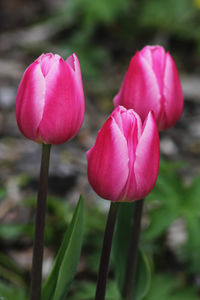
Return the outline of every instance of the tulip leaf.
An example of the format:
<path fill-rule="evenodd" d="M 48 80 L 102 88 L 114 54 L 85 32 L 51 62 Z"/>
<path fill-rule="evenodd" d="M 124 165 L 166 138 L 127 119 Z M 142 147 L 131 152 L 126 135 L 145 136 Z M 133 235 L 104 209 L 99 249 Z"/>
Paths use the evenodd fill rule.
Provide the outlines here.
<path fill-rule="evenodd" d="M 145 298 L 145 300 L 170 300 L 198 300 L 199 298 L 198 293 L 198 289 L 190 284 L 188 285 L 183 285 L 182 278 L 180 277 L 175 276 L 167 274 L 158 273 L 158 274 L 153 276 L 150 290 L 149 290 L 148 294 Z"/>
<path fill-rule="evenodd" d="M 118 286 L 120 293 L 122 293 L 124 283 L 125 279 L 125 273 L 127 261 L 127 256 L 129 247 L 129 243 L 131 230 L 131 224 L 133 220 L 134 203 L 120 203 L 118 213 L 116 228 L 114 236 L 112 256 L 115 270 L 116 278 Z M 151 278 L 150 269 L 147 258 L 141 250 L 139 250 L 137 267 L 136 276 L 136 285 L 135 283 L 136 288 L 134 292 L 135 296 L 134 300 L 140 300 L 144 298 L 148 291 L 150 287 L 150 282 Z"/>
<path fill-rule="evenodd" d="M 84 203 L 83 196 L 80 196 L 80 198 L 75 211 L 71 222 L 66 232 L 62 243 L 57 255 L 51 272 L 43 286 L 42 293 L 42 300 L 62 300 L 66 295 L 69 289 L 71 283 L 75 274 L 80 256 L 81 249 L 82 243 L 83 229 L 83 225 Z"/>
<path fill-rule="evenodd" d="M 139 248 L 138 259 L 138 264 L 136 274 L 136 281 L 135 298 L 133 299 L 138 300 L 140 300 L 144 298 L 148 292 L 150 288 L 151 280 L 151 275 L 150 266 L 147 258 L 143 251 L 140 249 Z"/>

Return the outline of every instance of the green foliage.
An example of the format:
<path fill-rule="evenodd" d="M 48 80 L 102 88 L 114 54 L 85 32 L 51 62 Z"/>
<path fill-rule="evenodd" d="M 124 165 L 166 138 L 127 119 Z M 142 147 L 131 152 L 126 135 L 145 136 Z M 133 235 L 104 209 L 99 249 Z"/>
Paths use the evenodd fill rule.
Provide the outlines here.
<path fill-rule="evenodd" d="M 16 263 L 7 255 L 0 253 L 0 277 L 4 279 L 9 281 L 9 282 L 18 286 L 25 286 L 25 283 L 22 276 L 23 276 L 23 273 Z"/>
<path fill-rule="evenodd" d="M 7 191 L 5 187 L 0 187 L 0 201 L 5 198 L 6 194 L 7 196 Z"/>
<path fill-rule="evenodd" d="M 120 291 L 122 291 L 124 283 L 125 277 L 125 271 L 129 246 L 130 234 L 130 230 L 132 222 L 132 218 L 134 210 L 134 203 L 120 203 L 119 205 L 116 225 L 116 229 L 114 235 L 112 250 L 113 261 L 116 274 L 116 278 L 119 288 Z"/>
<path fill-rule="evenodd" d="M 160 167 L 158 179 L 156 185 L 151 193 L 147 197 L 145 201 L 148 207 L 148 215 L 150 222 L 149 226 L 144 233 L 144 239 L 154 239 L 158 237 L 168 229 L 169 225 L 171 225 L 173 221 L 181 215 L 183 204 L 185 197 L 185 188 L 181 179 L 177 172 L 179 166 L 168 162 L 161 162 Z"/>
<path fill-rule="evenodd" d="M 120 292 L 122 293 L 124 284 L 125 277 L 125 273 L 127 262 L 127 257 L 128 253 L 130 236 L 131 232 L 131 225 L 134 208 L 134 203 L 120 203 L 116 227 L 113 244 L 113 262 L 116 274 L 116 278 Z M 149 264 L 147 259 L 141 249 L 138 256 L 138 264 L 136 274 L 136 281 L 135 300 L 142 300 L 149 290 L 151 277 Z"/>
<path fill-rule="evenodd" d="M 95 28 L 95 24 L 101 23 L 105 24 L 109 24 L 115 21 L 120 16 L 123 11 L 124 13 L 128 4 L 128 0 L 123 1 L 119 0 L 112 0 L 108 1 L 104 0 L 100 1 L 96 0 L 74 0 L 69 3 L 70 1 L 65 0 L 63 4 L 62 11 L 64 10 L 67 14 L 68 15 L 70 9 L 70 12 L 74 14 L 74 17 L 78 15 L 81 20 L 82 20 L 84 29 L 88 28 L 88 30 L 94 30 Z"/>
<path fill-rule="evenodd" d="M 195 15 L 195 8 L 191 0 L 170 0 L 166 1 L 154 0 L 144 0 L 143 3 L 140 20 L 141 24 L 145 27 L 150 26 L 155 28 L 159 28 L 161 30 L 175 32 L 183 32 L 188 29 L 187 26 L 193 26 L 193 18 Z"/>
<path fill-rule="evenodd" d="M 71 298 L 70 296 L 70 300 L 78 300 L 76 299 L 83 300 L 90 300 L 94 299 L 95 292 L 96 286 L 95 282 L 89 282 L 85 281 L 87 282 L 83 282 L 80 284 L 76 282 L 75 281 L 76 287 L 75 292 Z"/>
<path fill-rule="evenodd" d="M 0 300 L 27 300 L 28 298 L 25 292 L 25 291 L 18 287 L 18 288 L 11 285 L 4 284 L 3 282 L 0 282 Z"/>
<path fill-rule="evenodd" d="M 143 239 L 147 241 L 152 241 L 166 234 L 169 227 L 173 222 L 179 218 L 181 218 L 185 225 L 185 231 L 186 239 L 184 243 L 180 245 L 175 253 L 178 260 L 187 263 L 190 272 L 199 272 L 200 268 L 200 241 L 199 237 L 200 227 L 200 177 L 196 177 L 190 186 L 185 185 L 184 182 L 178 174 L 179 166 L 164 162 L 162 162 L 160 168 L 158 180 L 154 189 L 148 197 L 147 196 L 146 202 L 148 206 L 148 211 L 149 225 L 144 232 Z"/>
<path fill-rule="evenodd" d="M 45 244 L 48 245 L 53 243 L 55 247 L 58 247 L 63 234 L 66 230 L 67 225 L 70 221 L 72 217 L 72 208 L 67 203 L 67 201 L 63 201 L 59 197 L 47 197 L 46 225 L 45 226 Z M 13 224 L 13 226 L 16 226 L 12 234 L 12 229 L 11 227 L 10 234 L 16 235 L 17 239 L 24 236 L 29 237 L 32 239 L 34 235 L 34 224 Z M 22 201 L 22 205 L 23 205 L 29 209 L 35 211 L 36 201 L 35 197 L 28 197 Z M 8 231 L 12 224 L 4 224 L 2 228 L 2 235 L 5 231 L 4 237 L 6 234 L 6 228 Z M 0 229 L 0 236 L 1 234 L 1 227 Z"/>
<path fill-rule="evenodd" d="M 161 160 L 159 177 L 155 187 L 145 201 L 144 221 L 145 225 L 141 240 L 141 246 L 147 257 L 140 253 L 139 268 L 137 275 L 137 283 L 139 294 L 138 299 L 150 300 L 165 299 L 179 300 L 198 299 L 196 289 L 192 288 L 193 280 L 199 273 L 200 267 L 200 241 L 199 237 L 200 227 L 200 176 L 196 177 L 190 184 L 185 184 L 181 175 L 185 167 L 182 163 L 172 163 Z M 70 291 L 67 295 L 68 300 L 93 300 L 96 287 L 96 276 L 98 268 L 103 235 L 106 219 L 105 213 L 96 204 L 88 205 L 86 212 L 84 243 L 80 268 L 81 273 L 72 284 Z M 106 300 L 120 300 L 119 292 L 122 286 L 124 275 L 124 265 L 127 255 L 127 245 L 129 237 L 130 219 L 133 213 L 134 203 L 122 203 L 119 213 L 119 217 L 122 227 L 117 224 L 113 247 L 111 269 Z M 73 213 L 73 208 L 62 199 L 50 197 L 48 201 L 46 224 L 46 246 L 52 249 L 57 249 L 66 227 L 70 228 L 70 223 Z M 0 277 L 7 282 L 0 284 L 0 295 L 6 300 L 17 299 L 26 300 L 26 295 L 25 289 L 26 279 L 24 274 L 8 255 L 1 253 L 0 258 Z M 33 224 L 2 223 L 0 227 L 0 236 L 3 246 L 7 243 L 12 245 L 13 241 L 20 240 L 28 236 L 32 240 L 33 230 Z M 169 228 L 178 219 L 182 219 L 184 226 L 185 241 L 173 249 L 168 249 L 173 257 L 173 261 L 167 261 L 167 269 L 169 273 L 166 276 L 166 267 L 161 263 L 167 259 L 165 255 Z M 21 202 L 25 209 L 32 211 L 35 206 L 35 198 L 33 197 Z M 65 271 L 56 273 L 64 279 L 71 281 L 69 277 L 62 275 Z M 51 286 L 55 289 L 56 281 Z M 61 281 L 62 285 L 68 284 Z M 153 269 L 155 274 L 151 274 Z M 79 205 L 79 214 L 81 209 Z"/>
<path fill-rule="evenodd" d="M 150 290 L 148 294 L 145 298 L 145 300 L 161 300 L 159 299 L 166 300 L 195 300 L 199 299 L 198 297 L 195 289 L 190 287 L 183 287 L 179 278 L 168 275 L 162 274 L 157 274 L 159 275 L 155 275 L 152 279 L 152 282 Z"/>
<path fill-rule="evenodd" d="M 71 300 L 93 300 L 95 295 L 96 286 L 96 282 L 83 282 L 79 284 L 80 283 L 75 282 L 76 287 L 76 291 L 70 299 Z M 114 280 L 108 280 L 107 284 L 106 295 L 106 300 L 121 300 L 120 297 L 120 293 L 119 295 L 118 289 Z"/>
<path fill-rule="evenodd" d="M 168 1 L 152 0 L 131 1 L 125 0 L 101 0 L 103 1 L 95 0 L 65 0 L 61 9 L 57 14 L 56 23 L 59 19 L 65 28 L 72 29 L 72 34 L 69 34 L 61 46 L 62 51 L 70 54 L 72 50 L 78 52 L 84 74 L 92 79 L 94 76 L 98 77 L 102 75 L 103 65 L 108 66 L 112 58 L 112 48 L 111 44 L 116 42 L 120 43 L 120 49 L 126 54 L 127 48 L 134 49 L 133 45 L 138 43 L 138 40 L 144 39 L 143 44 L 149 43 L 149 31 L 151 30 L 152 39 L 156 33 L 162 33 L 167 39 L 171 36 L 179 38 L 182 42 L 190 40 L 195 41 L 197 52 L 200 44 L 200 24 L 199 13 L 192 0 L 166 0 Z M 100 41 L 98 41 L 98 30 L 103 30 L 105 37 L 102 42 L 100 35 Z M 119 46 L 117 43 L 116 48 Z"/>
<path fill-rule="evenodd" d="M 1 224 L 0 229 L 0 238 L 7 240 L 12 239 L 17 239 L 23 236 L 27 236 L 32 237 L 33 235 L 33 226 L 31 225 L 26 224 L 8 223 L 9 224 L 4 223 L 6 224 Z"/>
<path fill-rule="evenodd" d="M 42 292 L 42 300 L 50 300 L 48 299 L 57 300 L 62 300 L 68 291 L 76 270 L 80 256 L 82 242 L 83 228 L 83 198 L 84 197 L 80 196 L 79 202 L 75 211 L 73 218 L 67 231 L 64 237 L 63 242 L 60 248 L 56 258 L 51 272 L 49 276 L 44 284 Z"/>
<path fill-rule="evenodd" d="M 138 264 L 136 272 L 136 283 L 135 298 L 136 300 L 140 300 L 144 299 L 144 298 L 148 292 L 151 284 L 151 275 L 149 262 L 147 258 L 144 253 L 140 250 L 139 249 L 138 258 Z"/>

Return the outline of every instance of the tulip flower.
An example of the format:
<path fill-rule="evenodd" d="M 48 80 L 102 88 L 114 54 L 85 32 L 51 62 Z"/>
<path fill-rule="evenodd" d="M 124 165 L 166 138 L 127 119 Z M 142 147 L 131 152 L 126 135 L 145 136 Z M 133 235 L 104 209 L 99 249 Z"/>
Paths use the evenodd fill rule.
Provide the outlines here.
<path fill-rule="evenodd" d="M 127 111 L 123 106 L 118 106 L 109 117 L 99 132 L 94 146 L 87 152 L 88 166 L 88 178 L 91 185 L 97 194 L 103 198 L 113 201 L 131 201 L 143 198 L 150 192 L 155 184 L 157 178 L 159 166 L 159 139 L 157 127 L 152 112 L 149 113 L 143 125 L 138 114 L 131 109 Z"/>
<path fill-rule="evenodd" d="M 16 117 L 18 126 L 21 131 L 26 137 L 39 143 L 54 144 L 60 144 L 65 142 L 73 137 L 78 133 L 83 121 L 85 108 L 80 66 L 76 54 L 74 54 L 65 61 L 58 55 L 49 54 L 43 54 L 30 65 L 26 70 L 19 86 L 16 102 Z"/>
<path fill-rule="evenodd" d="M 146 46 L 139 52 L 134 55 L 130 63 L 119 93 L 114 97 L 114 106 L 122 105 L 128 109 L 132 108 L 138 113 L 143 120 L 145 119 L 149 111 L 152 110 L 154 114 L 159 130 L 164 130 L 174 125 L 180 117 L 183 109 L 183 95 L 181 86 L 176 66 L 170 54 L 165 52 L 164 48 L 160 46 Z"/>

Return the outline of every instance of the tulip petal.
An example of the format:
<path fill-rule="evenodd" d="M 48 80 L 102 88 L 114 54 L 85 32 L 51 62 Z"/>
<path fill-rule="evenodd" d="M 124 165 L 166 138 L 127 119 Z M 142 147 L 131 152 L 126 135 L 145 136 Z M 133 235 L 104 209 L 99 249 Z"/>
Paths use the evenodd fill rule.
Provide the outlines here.
<path fill-rule="evenodd" d="M 74 75 L 73 73 L 75 80 L 76 78 L 77 90 L 78 95 L 79 93 L 79 98 L 82 99 L 84 99 L 84 95 L 83 88 L 81 72 L 80 64 L 76 54 L 74 52 L 66 61 L 72 68 L 74 71 Z M 82 125 L 82 122 L 81 123 Z"/>
<path fill-rule="evenodd" d="M 169 53 L 167 53 L 166 56 L 166 62 L 164 78 L 164 87 L 163 92 L 165 100 L 164 103 L 164 107 L 166 116 L 166 120 L 163 123 L 160 129 L 163 130 L 168 128 L 174 125 L 180 117 L 183 109 L 183 94 L 176 66 L 174 62 Z"/>
<path fill-rule="evenodd" d="M 139 114 L 143 121 L 147 115 L 150 110 L 153 110 L 156 117 L 159 118 L 161 104 L 160 103 L 161 96 L 159 86 L 154 72 L 146 58 L 144 58 L 138 51 L 131 61 L 121 88 L 119 94 L 115 97 L 114 102 L 115 106 L 120 104 L 128 109 L 132 108 Z"/>
<path fill-rule="evenodd" d="M 132 109 L 130 109 L 125 111 L 121 113 L 123 125 L 123 131 L 125 136 L 127 140 L 127 142 L 130 137 L 130 129 L 132 132 L 132 137 L 135 141 L 134 145 L 136 146 L 137 143 L 142 133 L 142 123 L 141 119 L 137 113 Z"/>
<path fill-rule="evenodd" d="M 47 53 L 49 54 L 43 54 L 36 60 L 40 63 L 41 69 L 42 72 L 44 77 L 46 77 L 51 68 L 53 68 L 55 63 L 56 63 L 56 58 L 57 60 L 59 59 L 59 55 L 54 55 L 51 53 Z"/>
<path fill-rule="evenodd" d="M 46 143 L 58 144 L 63 143 L 68 140 L 75 136 L 78 132 L 82 124 L 84 115 L 84 97 L 83 93 L 82 82 L 78 83 L 77 77 L 81 78 L 81 74 L 80 76 L 79 71 L 80 70 L 74 71 L 70 65 L 60 58 L 54 66 L 55 67 L 50 69 L 45 79 L 46 81 L 46 85 L 45 106 L 42 120 L 40 124 L 39 130 L 42 138 Z M 76 61 L 75 67 L 79 64 Z"/>
<path fill-rule="evenodd" d="M 68 64 L 73 70 L 74 72 L 76 68 L 75 65 L 75 59 L 76 55 L 74 52 L 74 54 L 67 58 L 66 61 Z"/>
<path fill-rule="evenodd" d="M 147 46 L 143 48 L 140 53 L 149 63 L 154 71 L 155 74 L 157 79 L 158 84 L 160 88 L 161 93 L 162 95 L 163 87 L 163 78 L 165 69 L 166 55 L 164 48 L 160 46 Z"/>
<path fill-rule="evenodd" d="M 138 115 L 133 109 L 127 110 L 122 106 L 118 106 L 114 111 L 112 115 L 125 138 L 127 142 L 129 161 L 129 174 L 127 180 L 127 181 L 121 194 L 121 200 L 119 201 L 127 201 L 126 198 L 127 191 L 129 190 L 129 185 L 131 185 L 133 189 L 135 189 L 136 192 L 136 184 L 135 182 L 133 168 L 135 160 L 136 150 L 137 145 L 142 133 L 143 128 L 142 127 L 142 123 L 140 118 Z"/>
<path fill-rule="evenodd" d="M 118 201 L 127 180 L 129 171 L 128 166 L 129 161 L 128 154 L 127 143 L 113 117 L 110 117 L 99 132 L 97 138 L 95 145 L 87 152 L 88 166 L 88 178 L 91 185 L 94 189 L 98 195 L 105 199 L 113 201 Z"/>
<path fill-rule="evenodd" d="M 18 89 L 16 101 L 16 115 L 17 123 L 19 128 L 26 137 L 33 140 L 38 140 L 38 128 L 43 114 L 45 102 L 45 80 L 41 70 L 40 64 L 36 61 L 30 65 L 26 70 L 21 81 L 20 85 Z"/>
<path fill-rule="evenodd" d="M 152 189 L 155 184 L 157 178 L 159 166 L 159 138 L 157 126 L 153 116 L 151 112 L 150 112 L 147 117 L 142 135 L 138 143 L 136 150 L 136 156 L 133 171 L 131 175 L 133 179 L 136 183 L 136 187 L 131 183 L 127 195 L 127 200 L 131 201 L 132 200 L 138 200 L 144 198 Z"/>
<path fill-rule="evenodd" d="M 136 195 L 137 189 L 137 188 L 134 171 L 134 164 L 136 156 L 136 146 L 138 141 L 137 136 L 137 125 L 136 123 L 131 125 L 126 130 L 126 136 L 128 148 L 129 162 L 129 172 L 126 184 L 121 194 L 122 195 L 121 200 L 122 198 L 122 201 L 131 201 L 135 198 L 129 198 L 131 192 L 131 196 L 132 197 L 132 195 Z"/>
<path fill-rule="evenodd" d="M 123 134 L 126 137 L 128 135 L 130 124 L 131 124 L 135 121 L 137 124 L 138 129 L 137 132 L 137 138 L 139 139 L 141 135 L 142 131 L 142 124 L 141 119 L 137 113 L 132 109 L 128 110 L 122 106 L 120 105 L 113 111 L 111 115 L 115 120 L 115 121 Z"/>

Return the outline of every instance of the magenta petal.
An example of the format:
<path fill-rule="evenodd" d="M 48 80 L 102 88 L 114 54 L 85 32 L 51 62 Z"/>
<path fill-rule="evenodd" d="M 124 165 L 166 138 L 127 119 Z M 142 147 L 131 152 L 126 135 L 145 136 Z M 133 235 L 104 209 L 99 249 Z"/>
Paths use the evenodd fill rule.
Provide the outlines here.
<path fill-rule="evenodd" d="M 150 64 L 152 69 L 153 69 L 157 79 L 158 84 L 160 88 L 161 93 L 162 93 L 163 85 L 163 79 L 165 67 L 166 55 L 164 48 L 160 46 L 147 46 L 143 48 L 140 53 L 149 63 Z"/>
<path fill-rule="evenodd" d="M 130 200 L 135 200 L 143 198 L 151 191 L 155 184 L 157 178 L 159 166 L 159 138 L 157 126 L 153 116 L 151 112 L 150 112 L 147 117 L 143 132 L 138 144 L 136 151 L 136 157 L 134 167 L 134 173 L 136 184 L 136 188 L 131 186 L 127 194 L 127 198 Z"/>
<path fill-rule="evenodd" d="M 150 110 L 154 110 L 155 116 L 159 116 L 160 112 L 160 100 L 161 96 L 159 86 L 155 74 L 152 69 L 148 61 L 138 52 L 132 59 L 127 72 L 120 92 L 118 98 L 114 101 L 124 106 L 128 109 L 133 108 L 141 117 L 143 121 Z"/>
<path fill-rule="evenodd" d="M 63 143 L 68 140 L 75 136 L 78 132 L 82 124 L 84 115 L 84 98 L 82 86 L 82 82 L 78 82 L 77 77 L 81 78 L 81 74 L 76 75 L 73 69 L 64 60 L 60 58 L 54 66 L 54 67 L 50 69 L 45 79 L 46 83 L 45 106 L 42 120 L 40 124 L 39 130 L 42 138 L 46 143 L 58 144 Z"/>
<path fill-rule="evenodd" d="M 78 97 L 82 99 L 84 99 L 84 95 L 82 81 L 81 70 L 79 61 L 76 54 L 74 52 L 66 61 L 72 68 L 74 71 L 74 78 L 76 79 L 77 89 Z M 83 103 L 84 105 L 84 100 Z"/>
<path fill-rule="evenodd" d="M 43 76 L 46 77 L 51 68 L 53 68 L 56 62 L 56 60 L 59 60 L 60 56 L 58 55 L 54 55 L 51 53 L 47 53 L 49 54 L 43 54 L 36 60 L 40 63 L 42 74 L 43 72 Z"/>
<path fill-rule="evenodd" d="M 125 139 L 115 121 L 112 117 L 110 117 L 99 132 L 97 138 L 95 145 L 89 150 L 87 154 L 88 164 L 88 178 L 91 185 L 94 189 L 98 195 L 105 199 L 113 201 L 121 200 L 119 198 L 124 187 L 128 176 L 128 161 L 129 163 L 127 144 Z"/>
<path fill-rule="evenodd" d="M 136 145 L 142 133 L 142 123 L 141 119 L 137 113 L 132 109 L 128 109 L 130 110 L 123 111 L 121 114 L 124 135 L 127 140 L 128 143 L 130 138 L 131 138 L 135 140 L 135 145 Z M 130 131 L 132 132 L 130 137 Z"/>
<path fill-rule="evenodd" d="M 135 124 L 130 124 L 130 126 L 126 128 L 126 136 L 128 149 L 129 161 L 129 173 L 126 184 L 122 192 L 122 196 L 123 201 L 132 201 L 134 200 L 134 196 L 133 198 L 132 195 L 136 195 L 137 191 L 137 187 L 135 177 L 134 170 L 134 166 L 136 155 L 136 147 L 138 140 L 138 135 L 137 128 L 138 130 L 137 124 L 135 119 Z M 131 193 L 131 197 L 130 199 L 130 195 Z"/>
<path fill-rule="evenodd" d="M 75 59 L 75 54 L 72 55 L 66 59 L 67 64 L 73 69 L 74 72 L 75 70 L 75 63 L 74 65 Z"/>
<path fill-rule="evenodd" d="M 126 112 L 127 111 L 124 107 L 120 105 L 121 106 L 119 106 L 115 109 L 114 110 L 111 114 L 111 117 L 114 119 L 122 133 L 123 135 L 123 123 L 122 116 L 123 112 Z"/>
<path fill-rule="evenodd" d="M 140 54 L 144 57 L 151 67 L 153 67 L 152 52 L 152 48 L 153 50 L 154 46 L 150 46 L 148 45 L 144 47 L 140 52 Z"/>
<path fill-rule="evenodd" d="M 160 88 L 161 94 L 163 90 L 163 79 L 165 68 L 166 59 L 166 55 L 165 51 L 163 47 L 157 46 L 158 47 L 153 47 L 152 52 L 152 58 L 153 64 L 152 66 L 156 76 Z"/>
<path fill-rule="evenodd" d="M 16 101 L 16 115 L 17 123 L 19 128 L 26 137 L 33 140 L 38 140 L 38 129 L 43 113 L 45 101 L 45 81 L 40 66 L 40 64 L 36 61 L 29 66 L 26 70 L 21 81 L 18 91 Z"/>
<path fill-rule="evenodd" d="M 166 129 L 174 125 L 180 117 L 183 109 L 183 94 L 178 74 L 175 63 L 174 62 L 169 53 L 167 53 L 166 56 L 166 62 L 164 78 L 164 87 L 163 92 L 165 100 L 164 105 L 165 112 L 166 116 L 166 120 L 164 120 L 160 126 L 162 130 Z"/>

